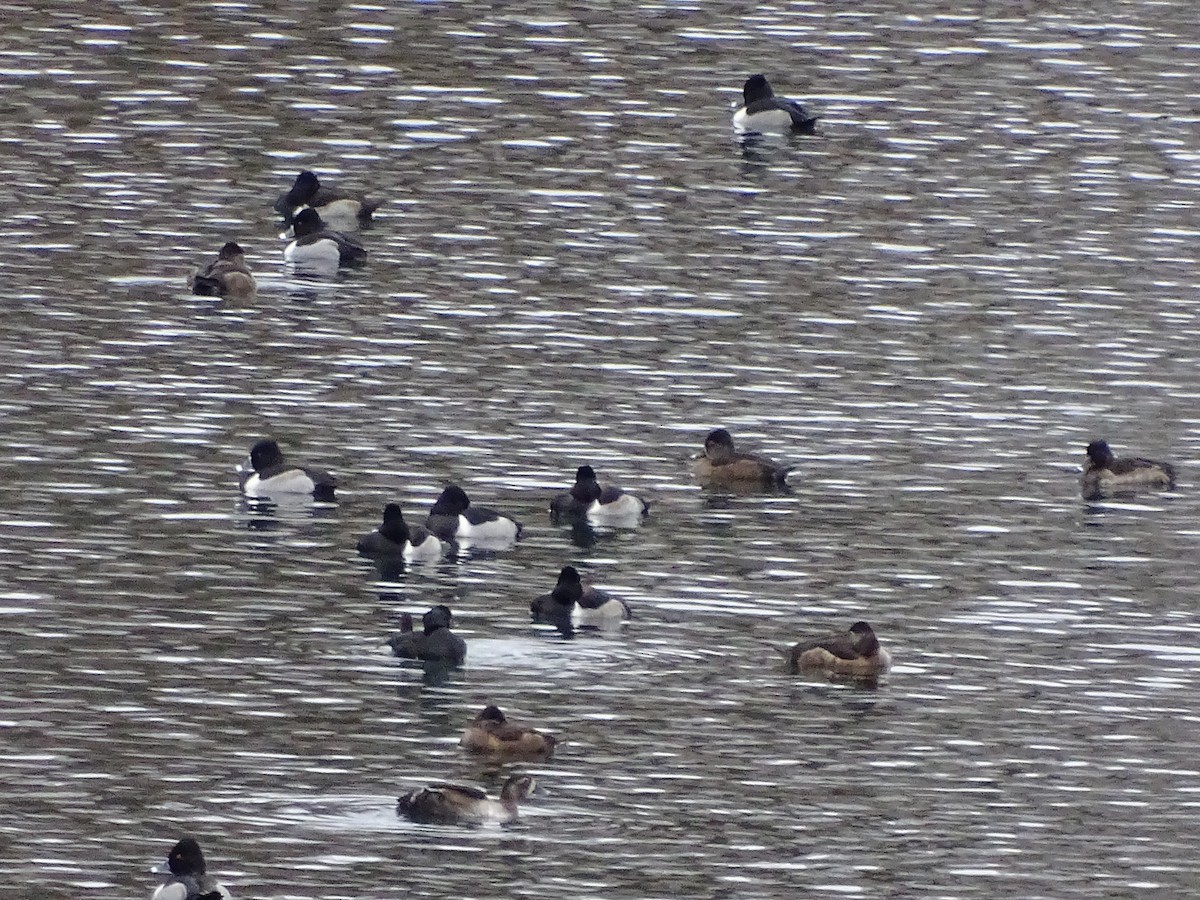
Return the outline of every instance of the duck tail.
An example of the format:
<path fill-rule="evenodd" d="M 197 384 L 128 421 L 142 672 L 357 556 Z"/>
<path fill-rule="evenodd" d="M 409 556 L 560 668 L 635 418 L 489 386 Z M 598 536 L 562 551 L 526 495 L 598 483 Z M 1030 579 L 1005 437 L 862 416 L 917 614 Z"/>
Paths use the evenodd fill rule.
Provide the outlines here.
<path fill-rule="evenodd" d="M 816 123 L 820 117 L 806 117 L 793 122 L 793 132 L 803 135 L 816 135 Z"/>

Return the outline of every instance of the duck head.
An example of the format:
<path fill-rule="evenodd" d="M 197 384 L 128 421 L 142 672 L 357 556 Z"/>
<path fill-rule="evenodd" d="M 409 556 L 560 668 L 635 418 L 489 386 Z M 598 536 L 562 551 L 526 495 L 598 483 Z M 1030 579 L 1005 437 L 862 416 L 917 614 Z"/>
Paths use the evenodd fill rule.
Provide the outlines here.
<path fill-rule="evenodd" d="M 719 464 L 732 458 L 735 451 L 733 438 L 727 430 L 721 428 L 713 431 L 706 437 L 704 446 L 705 456 L 714 463 Z"/>
<path fill-rule="evenodd" d="M 1105 468 L 1111 465 L 1116 458 L 1105 440 L 1097 440 L 1090 443 L 1085 451 L 1092 468 Z"/>
<path fill-rule="evenodd" d="M 430 634 L 440 628 L 450 629 L 452 621 L 452 613 L 449 607 L 443 604 L 440 604 L 433 607 L 423 615 L 423 626 L 425 634 Z"/>
<path fill-rule="evenodd" d="M 409 539 L 409 532 L 400 506 L 394 503 L 390 503 L 385 506 L 383 513 L 383 521 L 378 533 L 396 543 L 401 544 Z"/>
<path fill-rule="evenodd" d="M 464 490 L 455 484 L 448 484 L 431 509 L 431 515 L 461 515 L 470 506 L 470 501 Z"/>
<path fill-rule="evenodd" d="M 170 873 L 178 877 L 200 877 L 206 873 L 206 863 L 199 844 L 195 839 L 188 837 L 178 841 L 167 856 L 166 866 Z"/>
<path fill-rule="evenodd" d="M 284 464 L 284 457 L 276 441 L 272 439 L 265 439 L 258 441 L 250 450 L 250 463 L 254 471 L 261 472 Z"/>
<path fill-rule="evenodd" d="M 570 493 L 572 497 L 581 502 L 590 504 L 601 496 L 601 489 L 597 481 L 596 475 L 591 465 L 583 465 L 577 469 L 575 483 Z"/>
<path fill-rule="evenodd" d="M 749 105 L 757 101 L 769 98 L 774 96 L 772 89 L 764 75 L 756 74 L 749 77 L 745 83 L 743 91 L 745 105 Z"/>
<path fill-rule="evenodd" d="M 307 207 L 296 214 L 292 222 L 293 234 L 298 238 L 321 232 L 325 226 L 318 212 L 314 209 Z"/>
<path fill-rule="evenodd" d="M 871 656 L 880 649 L 880 645 L 870 625 L 864 621 L 858 621 L 851 626 L 850 631 L 855 637 L 854 646 L 856 651 L 864 656 Z"/>

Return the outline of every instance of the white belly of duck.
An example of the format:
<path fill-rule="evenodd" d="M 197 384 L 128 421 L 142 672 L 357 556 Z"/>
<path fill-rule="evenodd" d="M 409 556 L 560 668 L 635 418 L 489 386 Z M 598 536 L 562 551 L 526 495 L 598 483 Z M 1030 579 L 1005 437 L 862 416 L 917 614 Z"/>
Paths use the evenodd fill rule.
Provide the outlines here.
<path fill-rule="evenodd" d="M 783 109 L 771 109 L 751 114 L 746 114 L 746 108 L 742 107 L 734 114 L 733 125 L 737 132 L 774 133 L 785 133 L 791 131 L 794 123 L 791 114 Z"/>
<path fill-rule="evenodd" d="M 443 552 L 443 545 L 434 535 L 427 535 L 420 543 L 414 545 L 411 541 L 406 541 L 403 550 L 403 558 L 410 562 L 435 562 L 442 558 Z"/>
<path fill-rule="evenodd" d="M 467 542 L 484 543 L 494 543 L 516 541 L 518 534 L 518 527 L 515 521 L 504 517 L 472 524 L 465 515 L 460 515 L 456 537 L 460 540 Z"/>
<path fill-rule="evenodd" d="M 311 495 L 315 488 L 315 484 L 310 476 L 301 469 L 296 469 L 283 472 L 262 480 L 257 473 L 251 474 L 243 486 L 244 496 L 259 498 L 267 497 Z"/>
<path fill-rule="evenodd" d="M 587 511 L 587 518 L 590 523 L 605 526 L 636 525 L 640 522 L 646 508 L 644 503 L 638 498 L 630 494 L 622 494 L 615 501 L 603 504 L 599 501 L 594 501 Z"/>
<path fill-rule="evenodd" d="M 297 241 L 293 241 L 285 248 L 284 255 L 285 261 L 294 265 L 304 267 L 337 268 L 340 262 L 340 250 L 337 242 L 331 239 L 326 238 L 309 243 L 302 244 Z"/>

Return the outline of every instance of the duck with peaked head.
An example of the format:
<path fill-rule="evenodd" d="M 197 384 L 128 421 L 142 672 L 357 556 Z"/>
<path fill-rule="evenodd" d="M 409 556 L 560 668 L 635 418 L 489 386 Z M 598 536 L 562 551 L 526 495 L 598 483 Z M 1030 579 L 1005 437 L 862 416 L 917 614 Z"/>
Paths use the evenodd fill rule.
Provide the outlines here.
<path fill-rule="evenodd" d="M 557 740 L 554 736 L 539 731 L 531 727 L 510 721 L 497 706 L 487 705 L 465 729 L 459 744 L 469 752 L 496 756 L 545 759 L 552 756 Z"/>
<path fill-rule="evenodd" d="M 550 593 L 536 597 L 531 603 L 531 616 L 534 623 L 555 626 L 564 637 L 572 638 L 576 628 L 612 629 L 631 618 L 631 612 L 626 602 L 593 587 L 583 585 L 578 570 L 572 566 L 565 566 L 559 574 L 556 585 Z"/>
<path fill-rule="evenodd" d="M 848 631 L 814 641 L 798 643 L 790 649 L 789 666 L 792 672 L 819 670 L 836 675 L 867 678 L 877 676 L 887 671 L 891 663 L 891 655 L 882 647 L 869 624 L 862 620 L 853 624 Z"/>
<path fill-rule="evenodd" d="M 705 441 L 704 452 L 695 462 L 695 472 L 700 481 L 707 485 L 718 486 L 738 486 L 785 487 L 788 475 L 794 467 L 783 467 L 764 457 L 738 451 L 729 432 L 722 428 L 710 432 Z"/>
<path fill-rule="evenodd" d="M 589 464 L 577 468 L 575 483 L 571 490 L 555 497 L 551 504 L 551 512 L 556 521 L 573 522 L 585 521 L 593 525 L 617 527 L 631 527 L 639 524 L 648 511 L 648 505 L 639 498 L 611 485 L 601 488 L 594 470 Z"/>
<path fill-rule="evenodd" d="M 299 173 L 291 189 L 276 201 L 274 208 L 284 219 L 286 225 L 293 225 L 296 214 L 305 207 L 313 208 L 319 212 L 324 220 L 346 230 L 352 230 L 369 224 L 373 213 L 383 202 L 369 200 L 362 196 L 349 194 L 333 190 L 322 184 L 314 172 L 306 170 Z"/>
<path fill-rule="evenodd" d="M 367 251 L 361 243 L 342 232 L 328 228 L 316 210 L 306 207 L 296 215 L 293 222 L 294 239 L 285 247 L 284 254 L 285 261 L 299 267 L 322 269 L 335 269 L 339 266 L 351 266 L 362 262 L 366 259 Z"/>
<path fill-rule="evenodd" d="M 188 837 L 177 842 L 168 855 L 166 862 L 155 870 L 165 881 L 154 891 L 151 900 L 230 900 L 232 895 L 212 876 L 207 874 L 205 858 L 196 839 Z"/>
<path fill-rule="evenodd" d="M 242 492 L 247 498 L 278 501 L 290 497 L 309 495 L 320 502 L 335 502 L 336 479 L 325 472 L 289 465 L 276 441 L 268 438 L 259 441 L 251 448 L 248 467 L 244 466 L 240 469 L 241 486 Z"/>
<path fill-rule="evenodd" d="M 817 117 L 808 115 L 804 107 L 795 101 L 776 96 L 764 75 L 757 74 L 748 78 L 743 87 L 744 105 L 734 113 L 733 122 L 735 131 L 740 134 L 749 133 L 782 133 L 789 132 L 806 135 L 814 134 Z"/>
<path fill-rule="evenodd" d="M 1143 489 L 1174 489 L 1176 473 L 1172 465 L 1138 457 L 1126 458 L 1116 458 L 1105 440 L 1095 440 L 1088 445 L 1081 480 L 1081 492 L 1084 500 L 1096 500 L 1116 494 L 1134 492 Z"/>
<path fill-rule="evenodd" d="M 384 507 L 382 524 L 377 530 L 361 538 L 356 547 L 360 555 L 377 559 L 398 557 L 408 562 L 434 562 L 441 559 L 445 548 L 441 541 L 421 526 L 407 526 L 400 505 L 391 502 Z"/>
<path fill-rule="evenodd" d="M 400 631 L 392 636 L 388 642 L 397 657 L 457 667 L 463 664 L 466 654 L 466 642 L 451 631 L 452 613 L 448 606 L 439 603 L 422 616 L 423 632 L 414 633 L 412 616 L 408 613 L 402 613 L 400 619 Z"/>
<path fill-rule="evenodd" d="M 244 251 L 237 243 L 230 241 L 223 245 L 216 260 L 203 267 L 194 274 L 191 283 L 192 292 L 197 295 L 243 298 L 253 295 L 256 291 L 256 282 L 245 261 Z"/>
<path fill-rule="evenodd" d="M 521 524 L 488 508 L 473 505 L 464 490 L 455 484 L 448 484 L 432 507 L 424 526 L 440 539 L 465 544 L 504 545 L 514 543 L 522 532 Z"/>
<path fill-rule="evenodd" d="M 491 798 L 483 791 L 475 787 L 440 783 L 412 790 L 398 799 L 398 813 L 416 822 L 430 824 L 463 824 L 508 823 L 518 819 L 518 804 L 528 798 L 534 790 L 535 780 L 529 775 L 513 775 L 503 785 L 498 799 Z"/>

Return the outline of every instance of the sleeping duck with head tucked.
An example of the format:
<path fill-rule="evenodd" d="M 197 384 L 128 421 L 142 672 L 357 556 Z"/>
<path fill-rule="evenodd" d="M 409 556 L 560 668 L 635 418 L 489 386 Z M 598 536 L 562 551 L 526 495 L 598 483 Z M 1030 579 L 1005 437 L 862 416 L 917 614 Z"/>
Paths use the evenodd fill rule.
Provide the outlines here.
<path fill-rule="evenodd" d="M 1145 489 L 1175 489 L 1175 468 L 1170 464 L 1137 457 L 1117 458 L 1105 440 L 1095 440 L 1088 445 L 1081 480 L 1081 493 L 1085 500 L 1097 500 L 1117 494 L 1134 492 Z"/>
<path fill-rule="evenodd" d="M 513 775 L 503 785 L 498 799 L 490 798 L 483 790 L 470 786 L 437 783 L 410 791 L 398 799 L 397 813 L 419 823 L 430 824 L 455 824 L 476 825 L 490 823 L 508 823 L 518 820 L 518 804 L 532 795 L 536 781 L 529 775 Z"/>
<path fill-rule="evenodd" d="M 510 721 L 499 707 L 488 704 L 465 729 L 459 744 L 469 752 L 497 756 L 546 759 L 552 755 L 557 742 L 555 737 L 537 730 L 529 726 Z"/>
<path fill-rule="evenodd" d="M 798 643 L 791 648 L 789 655 L 789 669 L 794 673 L 802 671 L 822 671 L 834 675 L 865 678 L 871 678 L 884 673 L 891 667 L 891 656 L 881 645 L 869 624 L 862 620 L 853 624 L 848 631 L 812 641 Z"/>

